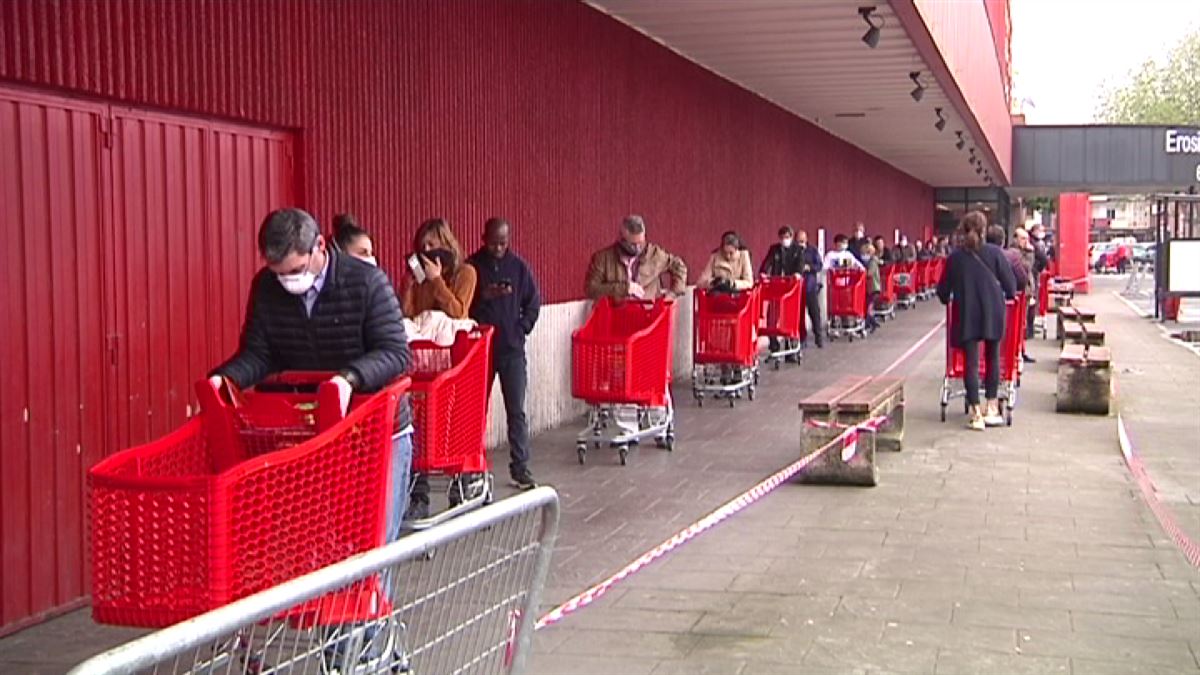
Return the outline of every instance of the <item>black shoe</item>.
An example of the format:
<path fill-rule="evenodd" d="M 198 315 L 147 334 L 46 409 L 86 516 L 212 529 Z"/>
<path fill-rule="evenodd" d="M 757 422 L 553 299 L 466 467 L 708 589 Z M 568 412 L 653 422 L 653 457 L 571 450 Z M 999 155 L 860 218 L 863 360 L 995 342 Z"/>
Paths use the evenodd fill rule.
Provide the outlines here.
<path fill-rule="evenodd" d="M 528 469 L 519 469 L 511 472 L 511 484 L 515 487 L 521 490 L 530 490 L 539 486 Z"/>
<path fill-rule="evenodd" d="M 1036 363 L 1036 359 L 1027 355 L 1028 354 L 1023 354 L 1022 356 L 1022 360 L 1026 363 L 1033 364 L 1031 363 Z"/>
<path fill-rule="evenodd" d="M 429 502 L 417 499 L 412 499 L 409 503 L 405 516 L 405 520 L 424 520 L 430 518 L 430 507 Z"/>

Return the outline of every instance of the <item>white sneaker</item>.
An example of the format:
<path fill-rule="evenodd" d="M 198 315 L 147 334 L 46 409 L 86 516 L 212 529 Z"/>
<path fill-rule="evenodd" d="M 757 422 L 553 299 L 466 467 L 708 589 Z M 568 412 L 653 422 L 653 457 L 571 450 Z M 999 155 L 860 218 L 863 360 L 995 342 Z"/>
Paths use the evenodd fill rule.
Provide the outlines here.
<path fill-rule="evenodd" d="M 987 427 L 1000 427 L 1006 424 L 1005 418 L 998 413 L 992 415 L 988 415 L 982 418 L 983 424 Z"/>
<path fill-rule="evenodd" d="M 986 426 L 984 418 L 979 416 L 973 416 L 968 419 L 967 428 L 972 430 L 979 431 L 985 430 Z"/>

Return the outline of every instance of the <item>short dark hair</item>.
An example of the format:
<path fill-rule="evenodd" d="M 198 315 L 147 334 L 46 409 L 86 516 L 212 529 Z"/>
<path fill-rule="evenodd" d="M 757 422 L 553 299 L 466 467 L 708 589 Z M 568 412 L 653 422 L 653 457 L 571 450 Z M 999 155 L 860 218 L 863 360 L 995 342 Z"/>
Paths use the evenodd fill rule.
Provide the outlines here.
<path fill-rule="evenodd" d="M 794 236 L 794 231 L 792 227 L 787 225 L 784 225 L 777 230 L 777 236 L 781 237 L 788 236 Z"/>
<path fill-rule="evenodd" d="M 992 244 L 999 246 L 1003 246 L 1006 239 L 1006 234 L 1004 228 L 997 224 L 992 224 L 987 228 L 986 235 L 986 242 Z"/>
<path fill-rule="evenodd" d="M 279 263 L 293 253 L 306 255 L 312 251 L 320 234 L 318 225 L 314 217 L 300 208 L 286 208 L 273 211 L 263 220 L 258 233 L 258 245 L 260 253 L 269 264 Z"/>
<path fill-rule="evenodd" d="M 358 224 L 354 216 L 350 214 L 335 214 L 333 221 L 333 240 L 336 247 L 341 251 L 346 251 L 351 244 L 357 239 L 362 236 L 369 236 L 368 232 Z"/>
<path fill-rule="evenodd" d="M 743 248 L 741 240 L 737 233 L 733 231 L 727 231 L 722 235 L 721 246 L 732 246 L 740 250 Z"/>
<path fill-rule="evenodd" d="M 834 236 L 833 242 L 836 244 L 840 244 L 848 241 L 848 236 L 843 234 L 838 234 Z"/>
<path fill-rule="evenodd" d="M 499 217 L 492 217 L 485 222 L 484 229 L 484 236 L 501 229 L 511 227 L 510 223 L 505 218 Z"/>

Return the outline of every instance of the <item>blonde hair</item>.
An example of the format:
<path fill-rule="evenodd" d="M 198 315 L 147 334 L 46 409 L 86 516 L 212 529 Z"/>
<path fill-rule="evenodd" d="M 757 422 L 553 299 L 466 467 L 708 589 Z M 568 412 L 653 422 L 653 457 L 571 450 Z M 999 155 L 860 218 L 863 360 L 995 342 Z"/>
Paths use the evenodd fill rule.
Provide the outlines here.
<path fill-rule="evenodd" d="M 421 252 L 424 239 L 430 234 L 435 234 L 442 243 L 444 247 L 453 254 L 453 263 L 456 268 L 462 258 L 461 246 L 453 233 L 448 222 L 443 218 L 435 218 L 425 221 L 417 230 L 413 242 L 413 251 Z"/>

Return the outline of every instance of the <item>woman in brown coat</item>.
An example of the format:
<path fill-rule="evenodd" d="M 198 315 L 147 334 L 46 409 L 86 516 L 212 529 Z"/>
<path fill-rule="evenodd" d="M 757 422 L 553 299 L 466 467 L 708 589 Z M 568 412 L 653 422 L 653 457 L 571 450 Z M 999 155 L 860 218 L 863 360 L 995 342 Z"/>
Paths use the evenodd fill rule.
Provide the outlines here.
<path fill-rule="evenodd" d="M 472 302 L 476 285 L 476 271 L 470 264 L 465 262 L 458 242 L 445 219 L 435 218 L 425 222 L 418 228 L 413 244 L 423 277 L 419 282 L 415 273 L 403 294 L 402 306 L 405 317 L 413 317 L 427 310 L 441 311 L 454 319 L 467 319 Z"/>

